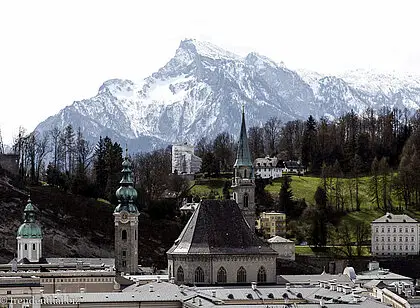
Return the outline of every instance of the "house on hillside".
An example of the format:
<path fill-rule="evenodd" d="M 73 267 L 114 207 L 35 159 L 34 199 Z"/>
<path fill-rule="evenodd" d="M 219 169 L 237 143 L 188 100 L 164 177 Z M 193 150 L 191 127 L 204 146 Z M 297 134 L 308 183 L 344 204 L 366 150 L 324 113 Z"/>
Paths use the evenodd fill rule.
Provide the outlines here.
<path fill-rule="evenodd" d="M 302 165 L 300 161 L 295 161 L 289 160 L 282 163 L 284 163 L 284 167 L 283 172 L 286 173 L 294 173 L 300 175 L 304 175 L 306 171 L 306 167 Z"/>
<path fill-rule="evenodd" d="M 256 158 L 254 162 L 255 176 L 258 177 L 265 179 L 271 178 L 272 179 L 278 178 L 282 177 L 283 163 L 282 161 L 275 157 L 270 157 L 268 156 L 264 158 Z"/>

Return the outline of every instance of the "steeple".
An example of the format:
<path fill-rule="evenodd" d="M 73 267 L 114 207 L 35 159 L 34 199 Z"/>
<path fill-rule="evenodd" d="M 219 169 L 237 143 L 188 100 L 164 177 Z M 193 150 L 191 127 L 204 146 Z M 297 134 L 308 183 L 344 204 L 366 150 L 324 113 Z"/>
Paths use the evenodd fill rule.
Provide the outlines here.
<path fill-rule="evenodd" d="M 237 156 L 234 166 L 234 176 L 232 184 L 233 194 L 233 198 L 236 202 L 241 210 L 243 215 L 252 231 L 255 231 L 255 191 L 254 172 L 253 165 L 250 153 L 246 130 L 244 108 L 242 108 L 242 121 L 240 135 L 238 143 Z"/>
<path fill-rule="evenodd" d="M 121 185 L 116 192 L 119 204 L 114 211 L 115 239 L 115 264 L 117 272 L 122 272 L 132 274 L 136 274 L 138 271 L 138 220 L 139 212 L 134 202 L 137 197 L 137 192 L 134 186 L 131 168 L 131 163 L 128 157 L 128 151 L 127 148 L 125 158 L 122 164 L 122 178 L 120 182 Z"/>
<path fill-rule="evenodd" d="M 120 212 L 124 210 L 130 213 L 138 213 L 137 207 L 134 205 L 134 201 L 137 197 L 137 192 L 133 185 L 133 180 L 131 167 L 131 163 L 128 157 L 128 149 L 126 149 L 126 153 L 125 158 L 122 164 L 123 168 L 121 172 L 122 174 L 122 178 L 120 182 L 121 185 L 116 192 L 116 196 L 119 202 L 118 206 L 115 208 L 115 212 Z"/>
<path fill-rule="evenodd" d="M 31 262 L 38 262 L 42 255 L 42 231 L 40 226 L 36 222 L 36 215 L 35 208 L 32 203 L 30 196 L 25 207 L 23 216 L 24 220 L 23 224 L 19 228 L 17 233 L 18 251 L 18 261 L 23 260 L 21 259 L 26 258 Z"/>
<path fill-rule="evenodd" d="M 236 160 L 234 166 L 234 167 L 245 166 L 252 166 L 252 162 L 248 141 L 246 128 L 244 106 L 242 106 L 242 119 L 240 135 L 238 143 L 238 147 Z"/>

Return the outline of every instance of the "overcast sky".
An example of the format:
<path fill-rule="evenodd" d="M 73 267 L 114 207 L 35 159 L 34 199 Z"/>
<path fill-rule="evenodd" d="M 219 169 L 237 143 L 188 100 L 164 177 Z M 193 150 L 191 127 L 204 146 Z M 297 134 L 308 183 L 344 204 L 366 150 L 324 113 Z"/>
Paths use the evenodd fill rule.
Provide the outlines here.
<path fill-rule="evenodd" d="M 283 61 L 289 68 L 304 68 L 326 73 L 331 73 L 360 68 L 413 72 L 420 75 L 420 64 L 419 5 L 414 1 L 336 1 L 298 0 L 248 1 L 151 0 L 125 1 L 86 0 L 56 1 L 31 0 L 27 1 L 0 1 L 0 127 L 4 140 L 9 144 L 21 124 L 28 130 L 33 130 L 37 124 L 74 101 L 94 96 L 104 80 L 113 78 L 142 79 L 161 67 L 171 58 L 182 39 L 191 38 L 208 41 L 242 55 L 252 51 L 256 51 L 278 62 Z"/>

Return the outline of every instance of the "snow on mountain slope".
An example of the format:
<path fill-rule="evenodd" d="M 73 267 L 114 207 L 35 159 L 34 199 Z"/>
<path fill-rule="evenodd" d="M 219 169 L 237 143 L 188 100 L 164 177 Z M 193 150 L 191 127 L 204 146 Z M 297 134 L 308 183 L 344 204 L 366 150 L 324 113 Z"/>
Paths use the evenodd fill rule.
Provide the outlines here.
<path fill-rule="evenodd" d="M 81 128 L 85 135 L 94 142 L 102 135 L 108 135 L 120 142 L 127 142 L 133 150 L 147 150 L 174 142 L 195 142 L 203 136 L 214 138 L 216 134 L 225 131 L 236 135 L 239 130 L 241 105 L 246 105 L 248 127 L 260 125 L 273 116 L 278 116 L 284 121 L 295 119 L 305 119 L 311 114 L 317 117 L 326 116 L 334 118 L 352 109 L 360 113 L 368 107 L 377 109 L 382 106 L 418 108 L 420 100 L 419 78 L 388 76 L 359 71 L 351 72 L 338 76 L 330 76 L 308 71 L 294 71 L 265 57 L 254 52 L 242 57 L 209 43 L 189 39 L 182 41 L 174 56 L 166 65 L 139 83 L 128 80 L 116 79 L 105 81 L 95 97 L 75 102 L 38 125 L 37 129 L 41 131 L 50 129 L 54 126 L 63 127 L 68 124 Z"/>

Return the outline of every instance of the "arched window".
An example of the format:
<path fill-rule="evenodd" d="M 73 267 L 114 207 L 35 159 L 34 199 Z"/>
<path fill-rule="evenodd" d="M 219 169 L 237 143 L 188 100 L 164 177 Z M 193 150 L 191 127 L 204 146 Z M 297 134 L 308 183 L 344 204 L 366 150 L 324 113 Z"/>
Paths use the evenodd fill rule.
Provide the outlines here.
<path fill-rule="evenodd" d="M 126 230 L 122 230 L 122 240 L 127 240 L 127 231 Z"/>
<path fill-rule="evenodd" d="M 204 272 L 202 268 L 200 267 L 198 267 L 195 271 L 195 280 L 193 280 L 197 283 L 203 283 L 204 281 Z"/>
<path fill-rule="evenodd" d="M 29 249 L 27 248 L 27 244 L 24 245 L 24 250 L 25 250 Z"/>
<path fill-rule="evenodd" d="M 247 209 L 249 202 L 248 203 L 249 198 L 248 193 L 245 193 L 243 199 L 243 203 L 244 207 L 246 207 Z"/>
<path fill-rule="evenodd" d="M 262 266 L 261 266 L 258 272 L 257 278 L 257 282 L 261 283 L 265 283 L 267 279 L 266 278 L 266 271 L 264 267 Z"/>
<path fill-rule="evenodd" d="M 244 178 L 248 177 L 247 176 L 247 169 L 244 169 Z"/>
<path fill-rule="evenodd" d="M 217 282 L 220 283 L 226 283 L 227 281 L 227 275 L 226 271 L 224 267 L 220 267 L 219 271 L 218 269 L 217 278 Z"/>
<path fill-rule="evenodd" d="M 240 283 L 246 283 L 246 271 L 242 266 L 238 269 L 237 274 L 237 282 Z"/>
<path fill-rule="evenodd" d="M 183 282 L 184 280 L 184 272 L 182 267 L 180 265 L 177 270 L 177 281 L 179 282 Z"/>

